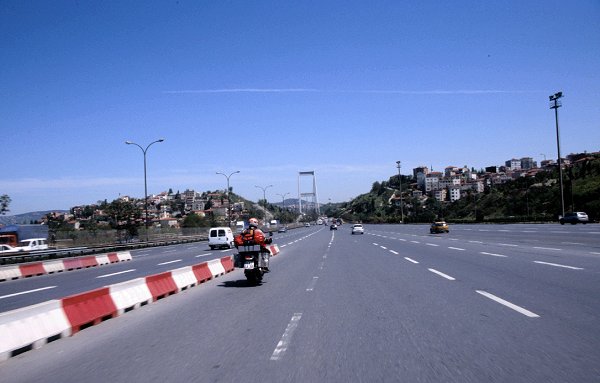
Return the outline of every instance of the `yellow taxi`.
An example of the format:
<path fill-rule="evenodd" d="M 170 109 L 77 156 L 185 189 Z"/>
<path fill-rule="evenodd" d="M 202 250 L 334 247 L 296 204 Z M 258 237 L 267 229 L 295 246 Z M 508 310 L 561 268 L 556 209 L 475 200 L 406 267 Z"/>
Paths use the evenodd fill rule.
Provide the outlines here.
<path fill-rule="evenodd" d="M 442 221 L 437 221 L 431 224 L 430 231 L 431 234 L 440 233 L 449 233 L 449 228 L 446 222 Z"/>

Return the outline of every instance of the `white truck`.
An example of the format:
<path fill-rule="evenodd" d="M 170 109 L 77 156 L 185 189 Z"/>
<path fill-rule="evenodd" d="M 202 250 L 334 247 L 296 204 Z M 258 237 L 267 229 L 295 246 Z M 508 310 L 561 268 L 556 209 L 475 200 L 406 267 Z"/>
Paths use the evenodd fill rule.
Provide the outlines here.
<path fill-rule="evenodd" d="M 279 221 L 274 219 L 270 221 L 269 226 L 269 231 L 277 231 L 279 228 Z"/>
<path fill-rule="evenodd" d="M 237 221 L 236 224 L 236 229 L 235 227 L 236 233 L 240 233 L 247 228 L 245 221 Z"/>
<path fill-rule="evenodd" d="M 48 246 L 46 238 L 31 238 L 29 239 L 21 240 L 18 246 L 14 249 L 18 251 L 26 251 L 43 250 L 47 250 Z"/>

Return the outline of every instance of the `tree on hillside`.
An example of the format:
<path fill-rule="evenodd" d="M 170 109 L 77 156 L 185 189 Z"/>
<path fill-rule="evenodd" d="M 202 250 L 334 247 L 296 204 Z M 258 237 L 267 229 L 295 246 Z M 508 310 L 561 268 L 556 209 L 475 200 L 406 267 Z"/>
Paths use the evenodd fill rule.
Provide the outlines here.
<path fill-rule="evenodd" d="M 254 205 L 250 205 L 247 209 L 247 210 L 249 217 L 253 217 L 259 219 L 263 219 L 265 216 L 263 209 L 261 209 L 257 207 Z"/>
<path fill-rule="evenodd" d="M 184 219 L 183 224 L 182 222 L 182 227 L 207 227 L 211 224 L 210 220 L 209 220 L 194 213 L 189 213 Z"/>
<path fill-rule="evenodd" d="M 11 198 L 7 195 L 5 194 L 0 196 L 0 215 L 4 215 L 11 210 L 8 209 L 8 208 L 11 202 Z"/>
<path fill-rule="evenodd" d="M 141 209 L 136 206 L 133 202 L 127 202 L 119 200 L 115 200 L 109 204 L 105 212 L 112 218 L 111 226 L 119 231 L 126 230 L 129 237 L 133 237 L 137 235 L 138 231 L 137 228 L 137 222 L 141 217 Z"/>
<path fill-rule="evenodd" d="M 287 223 L 295 221 L 297 214 L 294 212 L 290 211 L 286 209 L 277 208 L 275 215 L 274 213 L 274 218 L 278 220 L 282 223 Z"/>

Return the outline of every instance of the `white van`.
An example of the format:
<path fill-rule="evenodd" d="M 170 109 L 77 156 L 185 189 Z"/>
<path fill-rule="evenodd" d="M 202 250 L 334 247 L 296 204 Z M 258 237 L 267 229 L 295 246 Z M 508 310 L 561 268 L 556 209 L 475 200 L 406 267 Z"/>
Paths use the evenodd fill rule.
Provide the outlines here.
<path fill-rule="evenodd" d="M 15 249 L 19 251 L 27 251 L 40 250 L 44 250 L 48 249 L 47 239 L 43 238 L 30 238 L 32 239 L 27 239 L 19 241 L 19 247 L 18 245 Z"/>
<path fill-rule="evenodd" d="M 228 227 L 217 227 L 209 229 L 208 242 L 210 249 L 221 248 L 221 247 L 234 248 L 234 236 L 232 230 Z"/>
<path fill-rule="evenodd" d="M 236 224 L 236 233 L 240 233 L 243 232 L 246 228 L 246 223 L 243 221 L 237 221 Z"/>

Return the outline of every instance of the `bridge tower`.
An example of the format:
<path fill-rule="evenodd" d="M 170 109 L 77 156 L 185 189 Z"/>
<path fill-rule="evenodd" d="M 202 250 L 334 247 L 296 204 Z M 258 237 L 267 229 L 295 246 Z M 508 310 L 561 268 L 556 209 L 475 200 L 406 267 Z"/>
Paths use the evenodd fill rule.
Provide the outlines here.
<path fill-rule="evenodd" d="M 314 171 L 300 171 L 298 174 L 298 189 L 299 211 L 300 215 L 303 213 L 302 208 L 302 197 L 311 197 L 312 208 L 316 211 L 317 215 L 320 215 L 320 210 L 318 200 L 316 179 Z M 312 177 L 312 192 L 301 192 L 301 178 L 307 176 Z M 307 206 L 307 210 L 310 210 L 311 206 Z"/>

